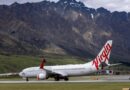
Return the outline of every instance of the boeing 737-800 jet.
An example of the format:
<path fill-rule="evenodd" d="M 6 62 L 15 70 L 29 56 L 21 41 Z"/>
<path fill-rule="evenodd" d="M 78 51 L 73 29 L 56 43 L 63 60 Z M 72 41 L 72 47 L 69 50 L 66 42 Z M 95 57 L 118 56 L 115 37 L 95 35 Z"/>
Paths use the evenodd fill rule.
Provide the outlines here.
<path fill-rule="evenodd" d="M 106 63 L 106 65 L 111 66 L 109 63 L 109 59 L 112 47 L 112 40 L 107 41 L 106 43 L 101 50 L 95 59 L 87 63 L 83 64 L 62 65 L 50 66 L 44 66 L 45 62 L 45 60 L 44 58 L 40 66 L 38 67 L 33 67 L 27 68 L 21 71 L 19 74 L 21 77 L 26 78 L 27 82 L 29 80 L 27 79 L 31 77 L 35 77 L 39 80 L 44 80 L 49 78 L 53 78 L 57 81 L 61 80 L 59 79 L 69 80 L 68 76 L 69 77 L 74 76 L 84 76 L 88 74 L 96 72 L 102 68 L 99 68 L 99 67 L 102 62 Z"/>

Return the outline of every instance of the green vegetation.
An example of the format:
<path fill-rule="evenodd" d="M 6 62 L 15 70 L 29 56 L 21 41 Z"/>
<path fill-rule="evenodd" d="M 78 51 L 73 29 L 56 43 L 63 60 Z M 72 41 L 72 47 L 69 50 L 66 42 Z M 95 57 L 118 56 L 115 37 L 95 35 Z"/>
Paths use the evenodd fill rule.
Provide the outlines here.
<path fill-rule="evenodd" d="M 0 55 L 0 73 L 13 72 L 18 72 L 27 67 L 39 66 L 40 62 L 41 62 L 40 57 L 41 56 L 30 56 L 14 55 Z M 78 58 L 66 55 L 62 55 L 50 54 L 44 54 L 44 56 L 47 62 L 46 61 L 46 65 L 51 65 L 66 64 L 73 64 L 82 63 L 84 62 L 79 59 Z"/>
<path fill-rule="evenodd" d="M 43 55 L 39 56 L 29 56 L 25 55 L 27 56 L 23 55 L 10 55 L 6 54 L 8 55 L 0 55 L 0 73 L 19 72 L 23 69 L 28 67 L 39 66 L 40 62 L 41 62 L 40 57 Z M 83 61 L 83 59 L 81 59 L 81 58 L 68 55 L 64 55 L 52 54 L 44 54 L 44 56 L 46 60 L 46 65 L 55 65 L 70 64 L 77 64 L 84 63 L 90 61 L 89 58 L 87 61 Z M 115 71 L 120 72 L 120 74 L 128 74 L 130 73 L 129 70 L 130 70 L 129 66 L 122 64 L 123 65 L 113 66 L 115 67 L 111 67 L 109 68 Z M 116 62 L 112 62 L 110 63 L 114 63 Z M 111 61 L 113 61 L 112 59 Z"/>
<path fill-rule="evenodd" d="M 0 89 L 3 90 L 122 90 L 122 88 L 128 88 L 130 87 L 130 83 L 62 83 L 58 84 L 58 83 L 42 84 L 31 84 L 28 83 L 24 84 L 0 84 Z"/>

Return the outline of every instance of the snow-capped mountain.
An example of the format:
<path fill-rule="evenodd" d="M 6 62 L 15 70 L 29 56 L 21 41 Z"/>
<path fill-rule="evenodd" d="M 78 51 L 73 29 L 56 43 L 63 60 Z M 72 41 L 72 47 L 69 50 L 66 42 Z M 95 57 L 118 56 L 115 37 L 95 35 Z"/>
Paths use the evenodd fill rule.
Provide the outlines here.
<path fill-rule="evenodd" d="M 78 56 L 87 57 L 92 56 L 98 53 L 101 48 L 107 40 L 112 39 L 114 43 L 113 44 L 112 56 L 117 59 L 125 60 L 129 60 L 130 50 L 130 13 L 122 12 L 111 12 L 103 8 L 94 9 L 86 7 L 82 2 L 78 2 L 74 0 L 60 0 L 60 1 L 56 3 L 54 2 L 44 1 L 37 3 L 27 3 L 23 4 L 15 3 L 9 6 L 3 5 L 0 6 L 0 52 L 3 53 L 28 54 L 46 52 L 51 53 L 70 54 Z"/>

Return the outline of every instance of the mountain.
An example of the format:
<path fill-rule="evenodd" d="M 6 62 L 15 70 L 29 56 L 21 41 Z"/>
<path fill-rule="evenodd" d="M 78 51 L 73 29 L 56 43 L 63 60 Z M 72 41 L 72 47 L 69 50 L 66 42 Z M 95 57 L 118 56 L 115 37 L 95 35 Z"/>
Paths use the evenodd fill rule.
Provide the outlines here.
<path fill-rule="evenodd" d="M 100 50 L 104 44 L 107 40 L 112 39 L 114 43 L 113 42 L 112 57 L 116 60 L 124 61 L 129 62 L 130 56 L 129 58 L 130 52 L 130 13 L 122 12 L 111 12 L 103 8 L 94 9 L 86 7 L 82 2 L 78 2 L 74 0 L 61 0 L 56 3 L 54 2 L 44 1 L 36 3 L 30 3 L 20 4 L 16 2 L 13 4 L 9 6 L 5 5 L 0 5 L 0 52 L 1 54 L 5 53 L 20 54 L 38 54 L 43 52 L 52 53 L 65 54 L 69 54 L 78 56 L 83 57 L 92 57 L 96 55 Z"/>

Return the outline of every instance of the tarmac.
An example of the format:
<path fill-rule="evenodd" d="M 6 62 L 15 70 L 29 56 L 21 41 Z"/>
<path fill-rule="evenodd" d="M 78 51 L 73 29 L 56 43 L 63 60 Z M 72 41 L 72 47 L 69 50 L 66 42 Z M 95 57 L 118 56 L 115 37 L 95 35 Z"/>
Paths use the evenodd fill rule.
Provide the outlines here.
<path fill-rule="evenodd" d="M 53 79 L 49 80 L 35 80 L 35 79 L 28 81 L 22 80 L 24 79 L 16 80 L 0 80 L 0 84 L 5 83 L 11 83 L 9 84 L 14 83 L 14 84 L 21 83 L 100 83 L 105 82 L 103 83 L 111 82 L 109 83 L 114 82 L 130 82 L 130 75 L 109 75 L 105 76 L 95 76 L 91 77 L 91 76 L 82 77 L 81 81 L 78 77 L 78 80 L 74 79 L 75 80 L 71 79 L 68 81 L 60 80 L 62 81 L 54 81 Z"/>
<path fill-rule="evenodd" d="M 130 80 L 75 80 L 73 81 L 0 81 L 0 84 L 7 84 L 5 83 L 10 84 L 16 84 L 20 83 L 18 84 L 23 83 L 46 83 L 44 84 L 51 83 L 100 83 L 105 82 L 103 83 L 111 82 L 109 83 L 114 82 L 130 82 Z"/>

